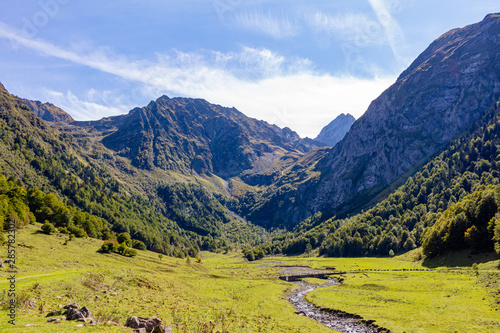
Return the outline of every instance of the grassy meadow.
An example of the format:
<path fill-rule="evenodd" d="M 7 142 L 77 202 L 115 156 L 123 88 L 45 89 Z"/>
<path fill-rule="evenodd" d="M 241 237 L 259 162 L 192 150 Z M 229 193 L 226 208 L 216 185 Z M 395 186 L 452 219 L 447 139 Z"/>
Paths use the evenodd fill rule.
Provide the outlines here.
<path fill-rule="evenodd" d="M 358 314 L 396 332 L 500 332 L 498 306 L 495 302 L 493 292 L 498 290 L 498 258 L 481 258 L 477 271 L 470 268 L 470 262 L 459 263 L 457 267 L 439 267 L 430 272 L 400 271 L 404 269 L 421 269 L 440 264 L 417 261 L 410 255 L 392 258 L 340 258 L 274 257 L 248 263 L 238 251 L 222 254 L 203 252 L 201 264 L 194 259 L 159 258 L 156 253 L 141 251 L 133 258 L 112 254 L 96 253 L 102 242 L 92 239 L 75 239 L 65 243 L 67 235 L 46 235 L 38 232 L 40 224 L 19 231 L 16 238 L 17 252 L 16 264 L 19 268 L 16 284 L 16 293 L 20 306 L 17 310 L 16 326 L 9 324 L 5 305 L 8 300 L 6 293 L 1 291 L 0 332 L 128 332 L 122 327 L 129 316 L 156 316 L 172 326 L 174 332 L 201 332 L 204 325 L 216 324 L 214 331 L 226 329 L 231 332 L 331 332 L 331 330 L 305 317 L 296 315 L 293 307 L 286 299 L 286 293 L 294 288 L 294 284 L 276 279 L 282 266 L 308 266 L 314 268 L 334 268 L 344 271 L 369 270 L 364 273 L 345 273 L 343 285 L 314 290 L 307 298 L 315 304 Z M 119 324 L 78 327 L 79 322 L 48 323 L 45 314 L 71 302 L 76 302 L 91 309 L 93 318 L 103 322 L 113 321 Z M 9 290 L 7 267 L 0 270 L 0 290 Z M 4 244 L 0 249 L 0 258 L 6 258 L 7 248 Z M 322 283 L 321 279 L 307 279 L 311 283 Z"/>

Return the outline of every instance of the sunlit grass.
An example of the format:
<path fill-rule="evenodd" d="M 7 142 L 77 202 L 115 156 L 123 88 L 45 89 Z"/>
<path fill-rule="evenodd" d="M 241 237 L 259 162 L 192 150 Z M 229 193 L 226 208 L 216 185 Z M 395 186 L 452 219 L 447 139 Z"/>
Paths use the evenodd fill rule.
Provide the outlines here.
<path fill-rule="evenodd" d="M 452 331 L 467 332 L 496 331 L 491 322 L 498 322 L 492 303 L 491 289 L 484 288 L 486 275 L 497 271 L 498 261 L 490 261 L 480 265 L 479 281 L 471 267 L 461 267 L 459 271 L 439 269 L 433 272 L 395 271 L 426 268 L 411 256 L 391 258 L 339 258 L 275 257 L 252 262 L 246 261 L 238 251 L 225 254 L 201 253 L 202 261 L 164 257 L 160 259 L 156 253 L 139 250 L 137 257 L 131 258 L 113 254 L 100 254 L 96 252 L 102 242 L 92 239 L 75 239 L 63 245 L 68 236 L 40 234 L 36 225 L 20 231 L 17 237 L 17 264 L 20 269 L 17 275 L 16 292 L 21 305 L 17 312 L 16 326 L 9 325 L 6 309 L 0 308 L 0 332 L 124 332 L 125 319 L 133 315 L 149 317 L 156 316 L 172 326 L 175 332 L 196 332 L 205 323 L 213 321 L 218 329 L 227 328 L 231 332 L 332 332 L 325 327 L 305 317 L 296 315 L 293 307 L 286 299 L 286 295 L 295 285 L 276 278 L 285 266 L 305 266 L 346 271 L 343 285 L 316 290 L 309 295 L 310 299 L 319 305 L 362 315 L 366 319 L 376 319 L 378 324 L 397 332 L 445 332 Z M 106 325 L 78 327 L 78 322 L 47 323 L 46 313 L 70 302 L 76 302 L 91 309 L 93 318 L 101 322 L 116 321 L 120 326 Z M 7 272 L 1 269 L 0 289 L 8 289 Z M 307 283 L 320 284 L 323 280 L 307 278 Z M 4 258 L 7 250 L 4 245 L 0 250 Z M 364 274 L 355 272 L 364 269 Z"/>
<path fill-rule="evenodd" d="M 441 270 L 431 272 L 371 272 L 365 275 L 361 274 L 348 275 L 341 285 L 315 290 L 308 295 L 308 299 L 318 306 L 331 308 L 361 315 L 366 319 L 375 319 L 378 325 L 389 328 L 396 332 L 500 332 L 500 313 L 494 309 L 493 299 L 471 271 L 449 271 Z"/>

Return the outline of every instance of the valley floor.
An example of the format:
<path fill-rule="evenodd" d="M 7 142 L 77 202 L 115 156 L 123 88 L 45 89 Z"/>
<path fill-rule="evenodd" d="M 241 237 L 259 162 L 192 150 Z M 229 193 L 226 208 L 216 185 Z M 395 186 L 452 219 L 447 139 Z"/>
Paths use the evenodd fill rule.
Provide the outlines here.
<path fill-rule="evenodd" d="M 156 253 L 141 250 L 134 259 L 114 254 L 101 254 L 96 252 L 102 243 L 93 239 L 75 239 L 64 245 L 67 235 L 46 235 L 38 232 L 40 224 L 19 231 L 16 238 L 16 265 L 20 268 L 16 274 L 15 291 L 20 305 L 16 312 L 15 326 L 8 323 L 9 268 L 1 268 L 0 288 L 6 292 L 0 294 L 0 332 L 126 332 L 131 330 L 122 327 L 129 316 L 158 317 L 172 326 L 174 332 L 202 332 L 204 325 L 215 324 L 214 331 L 226 329 L 230 332 L 333 332 L 327 327 L 303 316 L 299 316 L 286 297 L 297 285 L 277 278 L 286 266 L 307 266 L 317 269 L 334 269 L 347 272 L 339 285 L 316 289 L 306 296 L 309 301 L 320 307 L 336 309 L 359 315 L 395 332 L 500 332 L 498 257 L 469 257 L 465 254 L 439 259 L 433 262 L 416 261 L 417 252 L 393 258 L 340 258 L 274 257 L 248 263 L 239 253 L 218 254 L 203 252 L 201 264 L 192 259 L 159 258 Z M 92 318 L 102 323 L 115 322 L 120 325 L 107 324 L 79 327 L 80 322 L 66 321 L 56 324 L 47 322 L 47 313 L 71 302 L 75 302 L 92 310 Z M 0 258 L 7 258 L 7 245 L 0 247 Z M 307 283 L 321 283 L 323 280 L 307 279 Z M 477 271 L 470 268 L 474 261 L 478 262 Z"/>

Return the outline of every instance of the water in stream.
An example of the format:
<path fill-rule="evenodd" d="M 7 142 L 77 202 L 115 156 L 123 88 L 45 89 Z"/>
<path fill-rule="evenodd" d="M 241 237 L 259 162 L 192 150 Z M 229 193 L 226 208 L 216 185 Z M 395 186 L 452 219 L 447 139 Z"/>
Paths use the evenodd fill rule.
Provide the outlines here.
<path fill-rule="evenodd" d="M 322 285 L 312 285 L 302 281 L 293 282 L 299 286 L 288 296 L 289 302 L 296 308 L 298 315 L 303 315 L 316 321 L 334 330 L 345 333 L 364 333 L 387 332 L 387 330 L 376 327 L 369 327 L 363 323 L 359 323 L 359 319 L 344 317 L 322 310 L 310 303 L 306 299 L 306 295 L 313 290 L 326 287 L 333 286 L 338 284 L 337 280 L 329 279 L 327 283 Z"/>

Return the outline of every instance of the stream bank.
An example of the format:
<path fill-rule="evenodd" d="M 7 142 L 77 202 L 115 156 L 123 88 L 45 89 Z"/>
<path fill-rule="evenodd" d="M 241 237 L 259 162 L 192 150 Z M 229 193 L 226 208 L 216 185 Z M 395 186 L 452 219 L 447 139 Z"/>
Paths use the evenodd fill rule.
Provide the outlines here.
<path fill-rule="evenodd" d="M 338 285 L 339 281 L 332 279 L 327 279 L 328 282 L 322 285 L 312 285 L 302 281 L 298 281 L 294 282 L 298 287 L 290 293 L 287 297 L 290 303 L 294 306 L 297 311 L 297 314 L 305 316 L 314 320 L 336 331 L 344 333 L 378 333 L 382 332 L 389 333 L 390 330 L 380 327 L 374 324 L 374 320 L 365 320 L 360 316 L 347 313 L 338 310 L 322 309 L 315 306 L 306 300 L 306 295 L 310 292 L 316 289 Z"/>

